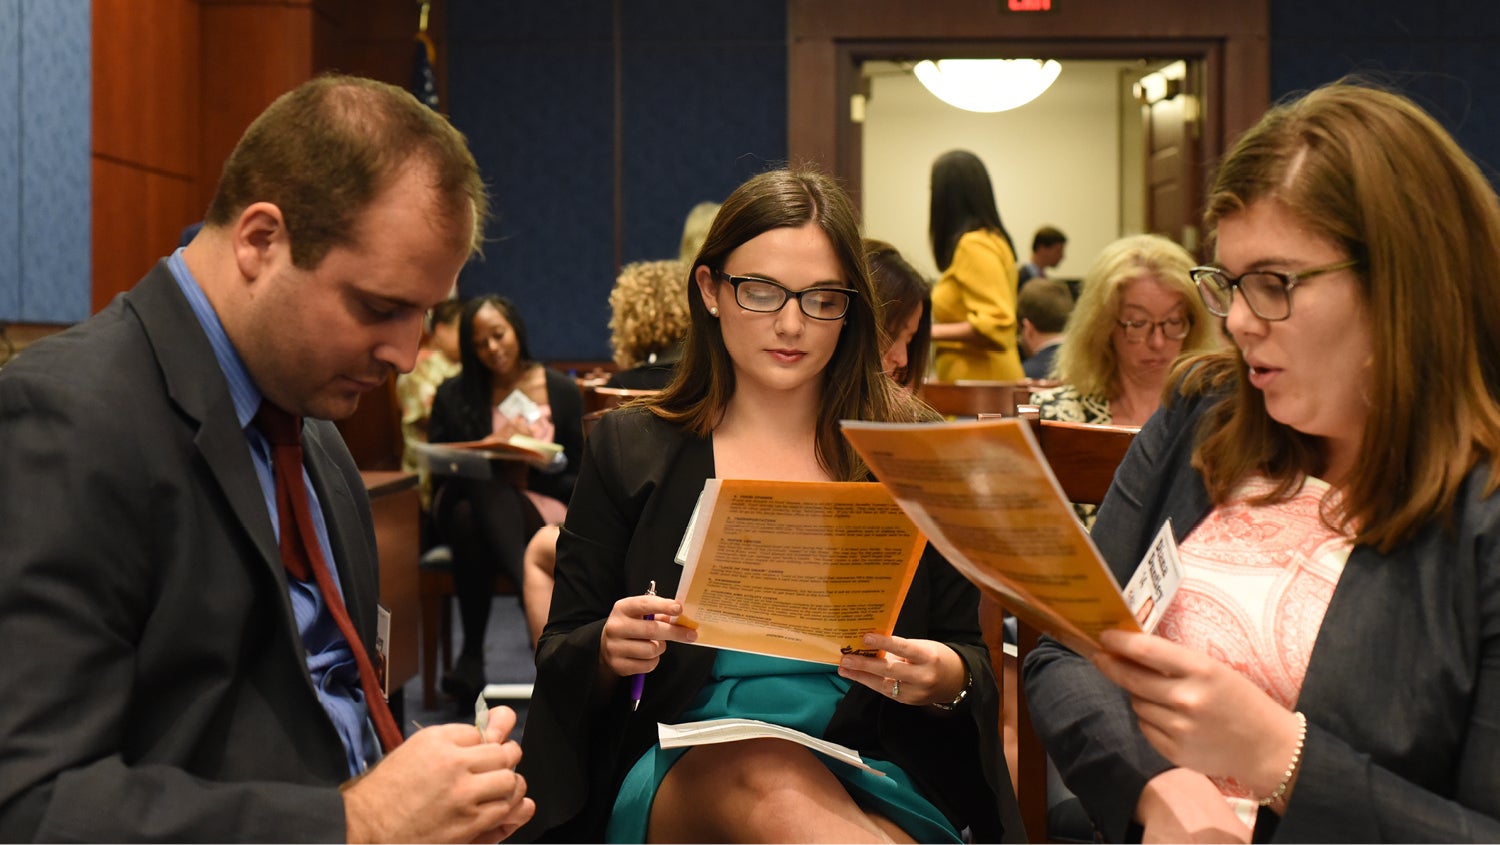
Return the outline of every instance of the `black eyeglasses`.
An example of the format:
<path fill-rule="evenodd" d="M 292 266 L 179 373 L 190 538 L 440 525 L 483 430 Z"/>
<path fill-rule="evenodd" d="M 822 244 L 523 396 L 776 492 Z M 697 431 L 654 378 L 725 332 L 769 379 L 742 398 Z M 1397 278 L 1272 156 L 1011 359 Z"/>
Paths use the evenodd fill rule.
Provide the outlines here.
<path fill-rule="evenodd" d="M 1193 324 L 1190 317 L 1173 317 L 1161 321 L 1139 320 L 1116 320 L 1117 324 L 1123 331 L 1126 341 L 1132 343 L 1141 343 L 1148 340 L 1154 331 L 1160 329 L 1164 338 L 1173 341 L 1183 340 L 1190 332 Z"/>
<path fill-rule="evenodd" d="M 1264 270 L 1248 272 L 1234 278 L 1219 267 L 1195 267 L 1189 272 L 1205 305 L 1212 314 L 1223 317 L 1228 315 L 1232 303 L 1234 288 L 1240 289 L 1253 313 L 1265 321 L 1282 321 L 1291 316 L 1291 293 L 1293 288 L 1305 281 L 1316 276 L 1356 266 L 1359 261 L 1352 259 L 1334 264 L 1293 273 Z"/>
<path fill-rule="evenodd" d="M 780 312 L 789 298 L 797 300 L 800 310 L 808 317 L 821 320 L 834 320 L 845 317 L 852 299 L 858 292 L 852 289 L 829 287 L 813 287 L 798 291 L 793 291 L 774 281 L 748 276 L 730 275 L 718 270 L 718 275 L 733 286 L 737 303 L 746 310 L 761 313 Z"/>

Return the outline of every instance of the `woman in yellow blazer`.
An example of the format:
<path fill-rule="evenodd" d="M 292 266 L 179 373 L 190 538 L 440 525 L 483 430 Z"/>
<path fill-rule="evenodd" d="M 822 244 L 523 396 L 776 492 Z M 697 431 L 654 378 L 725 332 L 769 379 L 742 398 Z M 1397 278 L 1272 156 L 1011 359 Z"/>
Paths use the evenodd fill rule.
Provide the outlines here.
<path fill-rule="evenodd" d="M 1018 279 L 1013 243 L 1000 218 L 987 170 L 977 156 L 962 149 L 940 155 L 933 165 L 931 177 L 930 237 L 936 263 L 943 273 L 932 291 L 935 377 L 942 382 L 963 379 L 1019 380 L 1024 377 L 1017 345 L 1016 306 Z"/>

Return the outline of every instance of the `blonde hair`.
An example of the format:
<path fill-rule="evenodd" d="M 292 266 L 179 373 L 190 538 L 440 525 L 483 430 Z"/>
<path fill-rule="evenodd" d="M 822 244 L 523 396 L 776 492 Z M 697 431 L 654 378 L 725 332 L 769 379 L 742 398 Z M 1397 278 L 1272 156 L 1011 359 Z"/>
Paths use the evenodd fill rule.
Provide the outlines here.
<path fill-rule="evenodd" d="M 1182 355 L 1214 350 L 1218 345 L 1218 323 L 1210 316 L 1188 274 L 1195 261 L 1183 247 L 1159 235 L 1128 236 L 1108 244 L 1095 259 L 1086 276 L 1079 297 L 1069 318 L 1063 343 L 1059 347 L 1055 370 L 1059 379 L 1075 387 L 1081 395 L 1111 399 L 1122 390 L 1118 359 L 1112 341 L 1119 317 L 1125 287 L 1133 281 L 1150 278 L 1181 295 L 1192 326 L 1182 342 Z"/>
<path fill-rule="evenodd" d="M 1220 167 L 1207 204 L 1208 229 L 1261 201 L 1277 202 L 1309 231 L 1340 247 L 1352 260 L 1375 342 L 1370 365 L 1369 412 L 1358 461 L 1342 485 L 1337 512 L 1322 514 L 1331 527 L 1352 531 L 1355 542 L 1389 551 L 1450 509 L 1469 470 L 1482 460 L 1491 462 L 1487 493 L 1500 481 L 1494 461 L 1500 443 L 1500 201 L 1481 171 L 1439 124 L 1405 97 L 1343 80 L 1270 110 L 1235 146 Z M 1236 349 L 1178 364 L 1185 393 L 1229 392 L 1228 398 L 1204 416 L 1194 460 L 1214 501 L 1221 502 L 1251 473 L 1265 474 L 1278 483 L 1266 500 L 1285 499 L 1298 489 L 1304 477 L 1324 470 L 1319 442 L 1269 418 L 1262 394 L 1248 384 L 1246 366 Z"/>
<path fill-rule="evenodd" d="M 689 276 L 687 266 L 680 261 L 668 259 L 630 263 L 621 269 L 609 298 L 612 313 L 610 327 L 614 361 L 623 370 L 645 362 L 653 352 L 659 354 L 678 344 L 686 334 L 689 319 L 686 281 Z"/>
<path fill-rule="evenodd" d="M 686 217 L 681 237 L 679 252 L 679 260 L 688 267 L 692 266 L 708 234 L 710 228 L 721 206 L 720 203 L 707 201 L 699 203 L 692 208 Z"/>

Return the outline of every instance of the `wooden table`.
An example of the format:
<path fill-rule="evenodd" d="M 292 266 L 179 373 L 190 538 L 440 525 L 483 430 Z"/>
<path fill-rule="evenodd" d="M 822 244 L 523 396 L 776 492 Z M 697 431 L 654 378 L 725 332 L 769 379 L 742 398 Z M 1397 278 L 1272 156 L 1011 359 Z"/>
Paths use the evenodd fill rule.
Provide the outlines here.
<path fill-rule="evenodd" d="M 380 564 L 380 602 L 391 614 L 390 641 L 388 647 L 388 681 L 393 710 L 400 709 L 402 687 L 418 673 L 419 604 L 418 569 L 420 550 L 420 507 L 416 474 L 391 471 L 366 471 L 361 473 L 371 502 Z"/>

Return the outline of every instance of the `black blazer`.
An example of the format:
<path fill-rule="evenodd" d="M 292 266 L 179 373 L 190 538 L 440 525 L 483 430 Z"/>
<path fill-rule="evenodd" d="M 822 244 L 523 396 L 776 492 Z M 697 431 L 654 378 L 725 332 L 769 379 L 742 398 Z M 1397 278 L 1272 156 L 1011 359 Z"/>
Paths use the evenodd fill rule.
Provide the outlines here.
<path fill-rule="evenodd" d="M 272 525 L 222 374 L 200 326 L 163 261 L 130 292 L 78 327 L 33 345 L 0 372 L 0 580 L 0 690 L 0 840 L 343 841 L 346 829 L 338 784 L 348 779 L 345 751 L 310 682 Z M 306 463 L 324 509 L 346 603 L 365 643 L 372 646 L 379 576 L 369 504 L 358 472 L 333 424 L 308 419 L 303 436 Z"/>
<path fill-rule="evenodd" d="M 1256 841 L 1500 841 L 1500 498 L 1484 494 L 1489 469 L 1481 465 L 1465 479 L 1447 525 L 1430 524 L 1415 539 L 1384 555 L 1362 545 L 1353 549 L 1331 599 L 1313 648 L 1297 707 L 1308 718 L 1308 732 L 1295 789 L 1282 817 L 1262 809 L 1255 830 Z M 1145 781 L 1172 766 L 1140 734 L 1126 696 L 1087 662 L 1058 644 L 1046 640 L 1025 662 L 1025 687 L 1033 720 L 1064 779 L 1111 841 L 1140 836 L 1131 819 Z M 1092 536 L 1122 584 L 1165 519 L 1171 518 L 1177 539 L 1182 540 L 1212 508 L 1200 476 L 1190 464 L 1197 422 L 1215 399 L 1179 397 L 1151 419 L 1134 442 L 1099 512 Z"/>
<path fill-rule="evenodd" d="M 519 840 L 600 841 L 621 780 L 635 760 L 656 741 L 656 722 L 673 722 L 708 678 L 716 650 L 670 642 L 657 669 L 648 676 L 639 711 L 631 711 L 625 682 L 606 694 L 595 689 L 600 633 L 615 600 L 642 591 L 652 579 L 663 596 L 676 593 L 681 570 L 672 560 L 704 481 L 714 475 L 712 439 L 693 436 L 642 408 L 626 408 L 605 415 L 587 440 L 581 475 L 560 537 L 551 615 L 538 647 L 537 678 L 523 739 L 522 771 L 538 813 L 517 835 Z M 1004 831 L 1017 840 L 1022 834 L 998 740 L 998 693 L 977 620 L 978 592 L 929 548 L 919 566 L 894 631 L 898 636 L 931 638 L 953 645 L 974 678 L 973 690 L 959 713 L 902 705 L 861 686 L 855 685 L 837 708 L 825 736 L 874 757 L 898 762 L 931 800 L 961 827 L 972 826 L 977 841 L 996 841 Z"/>

